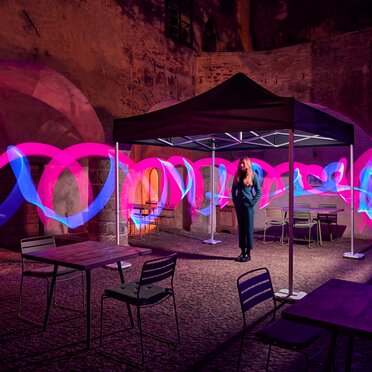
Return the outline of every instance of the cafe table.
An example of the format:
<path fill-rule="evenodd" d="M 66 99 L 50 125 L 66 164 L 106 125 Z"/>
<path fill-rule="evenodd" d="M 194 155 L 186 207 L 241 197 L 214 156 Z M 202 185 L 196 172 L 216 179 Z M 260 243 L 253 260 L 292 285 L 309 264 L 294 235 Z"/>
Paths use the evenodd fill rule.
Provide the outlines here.
<path fill-rule="evenodd" d="M 329 349 L 327 361 L 327 370 L 332 371 L 334 367 L 334 359 L 336 346 L 337 336 L 340 333 L 348 335 L 349 339 L 348 351 L 345 364 L 345 370 L 350 370 L 351 366 L 353 344 L 355 336 L 372 339 L 372 284 L 368 283 L 360 283 L 337 279 L 330 279 L 322 285 L 311 292 L 281 312 L 282 318 L 330 330 L 332 333 L 331 343 Z"/>
<path fill-rule="evenodd" d="M 50 288 L 48 296 L 48 300 L 43 329 L 45 331 L 47 327 L 52 299 L 58 270 L 58 266 L 73 268 L 78 270 L 85 271 L 86 275 L 86 344 L 89 350 L 91 346 L 91 270 L 112 263 L 117 262 L 120 277 L 122 284 L 124 281 L 124 277 L 120 261 L 139 256 L 151 254 L 151 249 L 134 247 L 129 246 L 115 245 L 106 242 L 88 241 L 65 245 L 54 248 L 43 249 L 23 254 L 24 258 L 45 263 L 54 265 L 54 269 Z"/>

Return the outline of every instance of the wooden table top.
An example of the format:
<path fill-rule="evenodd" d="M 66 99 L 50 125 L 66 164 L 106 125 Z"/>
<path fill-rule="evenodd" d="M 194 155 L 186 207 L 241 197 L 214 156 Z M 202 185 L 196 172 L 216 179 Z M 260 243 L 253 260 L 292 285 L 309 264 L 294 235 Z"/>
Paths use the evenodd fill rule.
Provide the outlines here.
<path fill-rule="evenodd" d="M 56 264 L 81 270 L 87 270 L 130 258 L 143 255 L 151 254 L 151 249 L 134 247 L 128 246 L 116 245 L 104 242 L 90 241 L 86 241 L 78 243 L 60 246 L 60 247 L 44 249 L 24 254 L 23 257 L 29 259 L 51 264 Z"/>
<path fill-rule="evenodd" d="M 372 284 L 366 283 L 359 283 L 336 279 L 331 279 L 307 295 L 302 299 L 282 311 L 282 318 L 297 321 L 319 327 L 372 338 Z"/>

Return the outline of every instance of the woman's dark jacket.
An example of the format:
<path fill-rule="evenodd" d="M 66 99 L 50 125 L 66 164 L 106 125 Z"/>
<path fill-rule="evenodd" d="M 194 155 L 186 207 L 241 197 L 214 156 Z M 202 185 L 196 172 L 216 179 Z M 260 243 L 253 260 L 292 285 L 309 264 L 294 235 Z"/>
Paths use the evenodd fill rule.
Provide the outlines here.
<path fill-rule="evenodd" d="M 232 199 L 235 206 L 241 206 L 243 205 L 247 207 L 254 207 L 258 201 L 262 194 L 262 191 L 260 183 L 256 174 L 254 174 L 253 182 L 253 186 L 247 186 L 240 182 L 233 182 L 232 189 Z"/>

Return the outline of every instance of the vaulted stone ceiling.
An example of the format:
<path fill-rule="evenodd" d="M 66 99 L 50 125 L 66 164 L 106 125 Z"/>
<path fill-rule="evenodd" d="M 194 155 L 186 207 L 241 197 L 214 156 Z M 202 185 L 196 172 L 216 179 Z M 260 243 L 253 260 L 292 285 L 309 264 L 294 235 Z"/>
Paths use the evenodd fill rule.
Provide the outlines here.
<path fill-rule="evenodd" d="M 14 145 L 24 142 L 42 142 L 63 148 L 81 142 L 104 142 L 104 133 L 100 122 L 94 110 L 84 95 L 71 83 L 61 75 L 43 66 L 24 62 L 0 62 L 0 148 L 3 152 L 9 144 Z"/>

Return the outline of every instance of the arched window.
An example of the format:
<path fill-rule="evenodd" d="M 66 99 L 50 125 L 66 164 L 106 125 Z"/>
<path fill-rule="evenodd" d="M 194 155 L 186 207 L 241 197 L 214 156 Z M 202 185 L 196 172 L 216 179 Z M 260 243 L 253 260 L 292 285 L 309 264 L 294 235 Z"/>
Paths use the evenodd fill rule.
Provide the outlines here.
<path fill-rule="evenodd" d="M 159 187 L 160 189 L 159 180 L 159 174 L 157 168 L 153 168 L 149 170 L 148 176 L 148 180 L 147 195 L 146 202 L 154 204 L 156 203 L 157 204 L 159 200 Z"/>
<path fill-rule="evenodd" d="M 209 18 L 205 26 L 202 36 L 202 47 L 203 51 L 208 52 L 216 52 L 217 50 L 217 33 L 215 24 L 213 20 Z"/>
<path fill-rule="evenodd" d="M 166 36 L 187 46 L 191 48 L 193 43 L 192 22 L 192 18 L 193 0 L 166 0 L 165 5 L 165 32 Z"/>

